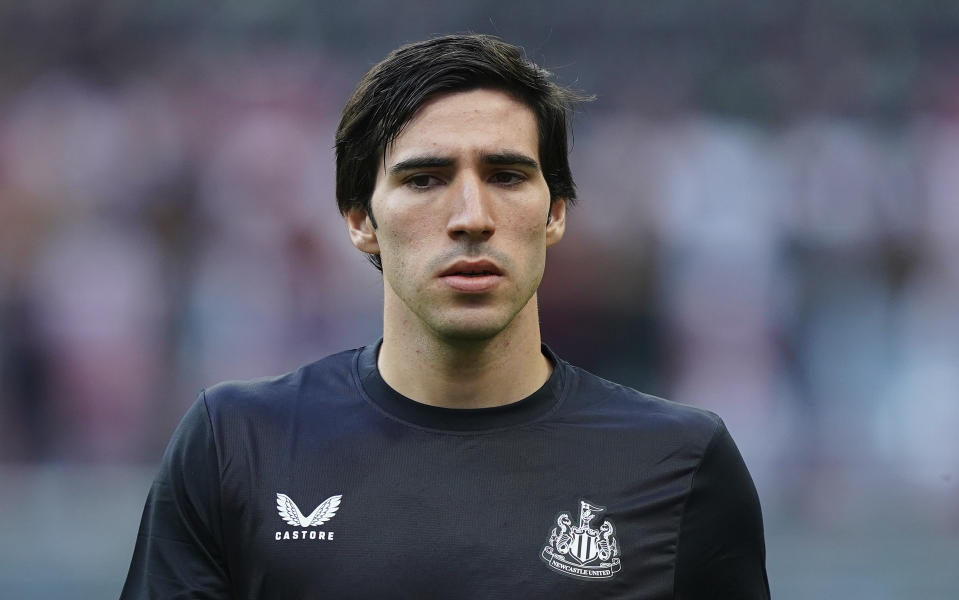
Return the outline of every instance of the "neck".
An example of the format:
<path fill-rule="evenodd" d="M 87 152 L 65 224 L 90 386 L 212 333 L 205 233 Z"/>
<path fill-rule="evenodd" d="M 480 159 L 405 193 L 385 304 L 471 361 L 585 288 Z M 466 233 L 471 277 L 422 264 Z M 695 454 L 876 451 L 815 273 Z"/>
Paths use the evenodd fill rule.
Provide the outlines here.
<path fill-rule="evenodd" d="M 407 397 L 424 404 L 453 408 L 482 408 L 509 404 L 529 396 L 544 384 L 552 372 L 552 365 L 542 353 L 535 293 L 530 300 L 505 329 L 492 337 L 481 339 L 454 339 L 444 338 L 431 331 L 413 315 L 387 301 L 384 307 L 384 337 L 377 361 L 381 376 L 393 389 Z"/>

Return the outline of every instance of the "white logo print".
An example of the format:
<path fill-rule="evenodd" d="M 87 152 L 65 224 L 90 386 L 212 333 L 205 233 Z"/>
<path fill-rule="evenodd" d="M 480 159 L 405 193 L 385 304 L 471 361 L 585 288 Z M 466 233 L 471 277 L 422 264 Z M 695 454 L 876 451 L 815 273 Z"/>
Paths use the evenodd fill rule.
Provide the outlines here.
<path fill-rule="evenodd" d="M 556 520 L 557 526 L 553 528 L 547 544 L 542 550 L 541 557 L 550 568 L 570 576 L 583 579 L 609 579 L 621 570 L 619 545 L 614 535 L 615 529 L 611 521 L 605 519 L 598 529 L 591 528 L 590 523 L 598 513 L 603 512 L 606 508 L 593 505 L 584 500 L 580 500 L 579 524 L 573 527 L 568 512 L 560 513 Z"/>
<path fill-rule="evenodd" d="M 297 528 L 306 528 L 320 526 L 333 518 L 340 506 L 342 495 L 333 495 L 326 499 L 309 514 L 305 516 L 290 497 L 282 493 L 276 493 L 276 507 L 280 517 L 288 524 Z M 334 531 L 322 531 L 301 529 L 293 531 L 276 531 L 275 540 L 333 540 Z"/>
<path fill-rule="evenodd" d="M 341 495 L 335 495 L 328 498 L 315 508 L 309 516 L 304 516 L 292 499 L 281 493 L 277 493 L 277 509 L 281 518 L 289 524 L 296 527 L 306 527 L 317 526 L 328 521 L 334 516 L 340 505 Z"/>

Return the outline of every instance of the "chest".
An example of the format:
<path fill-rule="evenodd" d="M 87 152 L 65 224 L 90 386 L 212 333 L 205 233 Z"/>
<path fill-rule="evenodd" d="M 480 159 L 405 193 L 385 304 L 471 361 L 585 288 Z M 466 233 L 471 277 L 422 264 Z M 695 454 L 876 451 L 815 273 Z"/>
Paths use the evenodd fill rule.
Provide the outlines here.
<path fill-rule="evenodd" d="M 571 436 L 532 433 L 510 437 L 439 437 L 416 433 L 409 436 L 321 441 L 276 449 L 276 458 L 263 457 L 233 463 L 225 475 L 222 499 L 231 575 L 243 597 L 442 598 L 544 597 L 565 598 L 670 598 L 679 521 L 687 480 L 683 470 L 656 470 L 604 455 L 612 449 Z"/>

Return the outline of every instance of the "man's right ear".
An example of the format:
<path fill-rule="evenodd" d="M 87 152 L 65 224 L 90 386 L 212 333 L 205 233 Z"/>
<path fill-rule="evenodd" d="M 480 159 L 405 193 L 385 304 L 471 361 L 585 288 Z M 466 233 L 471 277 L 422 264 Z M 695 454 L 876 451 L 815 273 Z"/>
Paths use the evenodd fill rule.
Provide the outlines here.
<path fill-rule="evenodd" d="M 344 217 L 346 222 L 351 240 L 354 246 L 363 252 L 369 254 L 379 254 L 380 250 L 376 236 L 376 232 L 367 211 L 360 208 L 351 208 Z"/>

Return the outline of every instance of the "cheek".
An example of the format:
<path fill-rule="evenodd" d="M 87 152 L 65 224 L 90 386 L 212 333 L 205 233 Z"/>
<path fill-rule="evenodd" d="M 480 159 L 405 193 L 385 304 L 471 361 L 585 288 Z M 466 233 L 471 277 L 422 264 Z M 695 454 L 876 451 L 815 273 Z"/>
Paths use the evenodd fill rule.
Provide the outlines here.
<path fill-rule="evenodd" d="M 537 212 L 532 212 L 523 216 L 521 222 L 516 222 L 512 228 L 520 236 L 524 243 L 532 244 L 537 246 L 545 242 L 546 234 L 546 214 L 541 215 Z"/>
<path fill-rule="evenodd" d="M 524 264 L 525 277 L 532 277 L 536 271 L 542 271 L 545 264 L 546 250 L 546 218 L 544 213 L 541 223 L 537 214 L 523 215 L 521 219 L 517 219 L 512 222 L 508 229 L 512 238 L 510 245 L 515 253 L 513 257 L 517 265 Z"/>
<path fill-rule="evenodd" d="M 425 252 L 428 245 L 428 232 L 421 220 L 392 220 L 389 227 L 382 227 L 379 236 L 381 255 L 384 263 L 394 267 L 406 270 L 414 266 L 423 259 L 416 259 Z"/>

